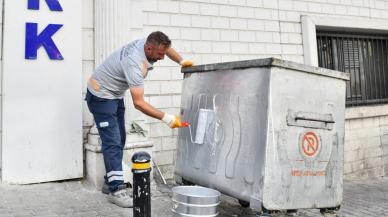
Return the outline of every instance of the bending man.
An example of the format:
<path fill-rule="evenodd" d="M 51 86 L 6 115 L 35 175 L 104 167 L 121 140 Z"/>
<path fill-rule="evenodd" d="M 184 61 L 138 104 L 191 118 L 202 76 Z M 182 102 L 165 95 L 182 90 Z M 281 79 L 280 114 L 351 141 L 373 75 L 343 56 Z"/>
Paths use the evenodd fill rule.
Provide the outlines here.
<path fill-rule="evenodd" d="M 88 82 L 86 98 L 87 104 L 90 111 L 93 115 L 102 143 L 102 151 L 106 170 L 105 181 L 103 192 L 108 194 L 108 200 L 113 203 L 121 207 L 132 207 L 132 200 L 126 191 L 123 177 L 122 162 L 126 136 L 124 116 L 125 108 L 123 99 L 125 91 L 129 89 L 133 100 L 134 107 L 149 116 L 164 121 L 170 128 L 180 127 L 181 123 L 179 117 L 162 112 L 144 101 L 144 81 L 149 71 L 153 69 L 153 64 L 159 60 L 163 60 L 165 55 L 183 67 L 190 66 L 194 63 L 184 59 L 171 47 L 171 42 L 167 35 L 158 31 L 150 34 L 147 38 L 136 40 L 124 46 L 112 54 L 99 66 L 95 70 Z"/>

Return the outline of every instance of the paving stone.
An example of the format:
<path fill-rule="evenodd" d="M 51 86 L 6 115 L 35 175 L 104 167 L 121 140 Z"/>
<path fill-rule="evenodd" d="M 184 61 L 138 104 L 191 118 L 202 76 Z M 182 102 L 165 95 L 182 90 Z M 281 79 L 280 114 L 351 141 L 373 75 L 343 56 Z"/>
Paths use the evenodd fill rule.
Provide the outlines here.
<path fill-rule="evenodd" d="M 106 201 L 106 195 L 94 190 L 80 181 L 68 181 L 70 182 L 48 183 L 32 185 L 12 185 L 0 184 L 0 217 L 32 216 L 47 217 L 70 217 L 79 216 L 90 217 L 94 216 L 109 217 L 131 217 L 133 210 L 120 208 Z M 335 215 L 341 217 L 374 216 L 386 216 L 388 212 L 388 178 L 383 179 L 371 180 L 344 180 L 344 187 L 343 202 L 340 209 Z M 171 208 L 171 184 L 166 186 L 158 184 L 153 190 L 152 205 L 152 217 L 172 217 Z M 242 208 L 235 199 L 223 195 L 219 207 L 219 217 L 257 217 L 257 214 L 248 208 Z M 310 210 L 299 210 L 295 216 L 306 217 L 315 217 L 322 216 L 318 209 Z M 287 216 L 283 213 L 272 215 L 278 217 Z M 325 217 L 332 217 L 334 214 L 326 214 Z"/>

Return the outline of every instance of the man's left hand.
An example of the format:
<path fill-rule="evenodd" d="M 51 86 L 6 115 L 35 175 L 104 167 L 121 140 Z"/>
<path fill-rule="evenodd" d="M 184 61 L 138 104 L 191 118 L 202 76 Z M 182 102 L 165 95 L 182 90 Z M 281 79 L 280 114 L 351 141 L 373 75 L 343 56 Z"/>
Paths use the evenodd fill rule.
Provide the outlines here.
<path fill-rule="evenodd" d="M 181 61 L 180 60 L 180 65 L 183 67 L 189 67 L 194 65 L 193 61 L 184 59 Z"/>

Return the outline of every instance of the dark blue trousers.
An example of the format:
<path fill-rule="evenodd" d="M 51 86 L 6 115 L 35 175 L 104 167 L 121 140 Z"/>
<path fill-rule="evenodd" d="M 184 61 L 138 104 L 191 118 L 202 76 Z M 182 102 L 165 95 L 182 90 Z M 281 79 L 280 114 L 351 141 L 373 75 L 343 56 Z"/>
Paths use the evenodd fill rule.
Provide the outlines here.
<path fill-rule="evenodd" d="M 124 185 L 123 171 L 122 169 L 123 149 L 125 144 L 126 136 L 124 115 L 125 113 L 125 108 L 123 99 L 106 99 L 95 96 L 87 90 L 86 99 L 88 107 L 94 118 L 102 143 L 102 150 L 106 172 L 105 179 L 105 183 L 107 183 L 111 192 L 116 191 L 120 185 Z"/>

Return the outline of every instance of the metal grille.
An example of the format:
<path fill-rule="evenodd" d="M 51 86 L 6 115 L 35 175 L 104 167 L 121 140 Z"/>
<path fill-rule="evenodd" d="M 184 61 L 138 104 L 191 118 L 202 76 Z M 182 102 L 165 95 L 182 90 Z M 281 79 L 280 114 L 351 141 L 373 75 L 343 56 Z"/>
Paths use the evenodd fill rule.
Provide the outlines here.
<path fill-rule="evenodd" d="M 325 31 L 317 31 L 317 41 L 319 65 L 321 67 L 350 73 L 350 81 L 347 82 L 346 105 L 349 106 L 375 104 L 388 102 L 388 35 L 382 35 L 338 33 Z"/>

